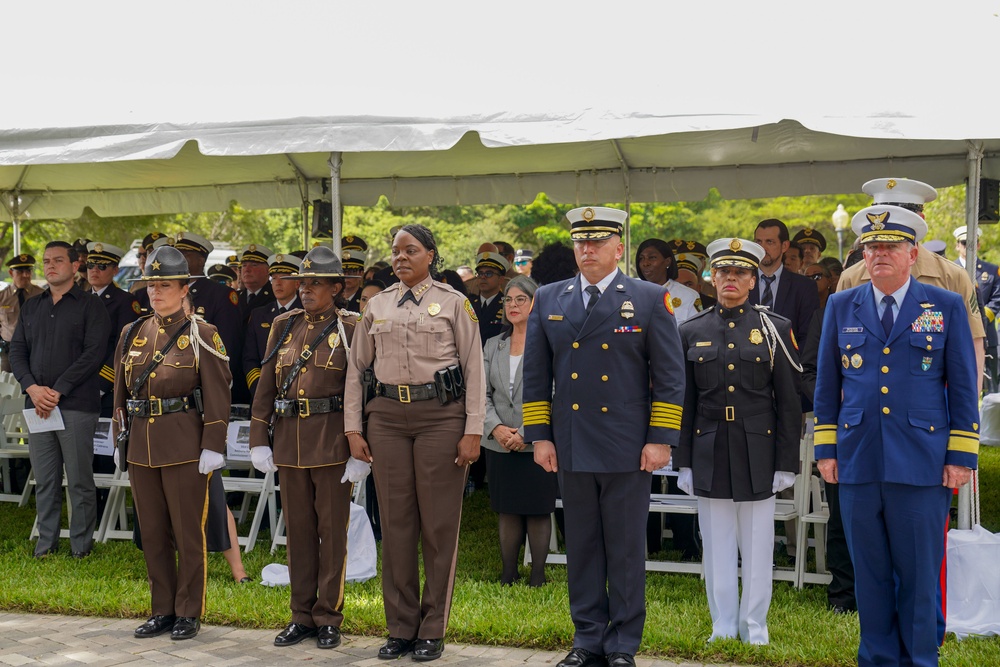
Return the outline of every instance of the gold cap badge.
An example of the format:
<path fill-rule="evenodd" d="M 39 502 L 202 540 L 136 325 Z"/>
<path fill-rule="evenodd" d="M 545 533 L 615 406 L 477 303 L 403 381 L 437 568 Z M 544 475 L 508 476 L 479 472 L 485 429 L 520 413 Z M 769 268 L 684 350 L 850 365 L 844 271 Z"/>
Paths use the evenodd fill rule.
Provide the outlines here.
<path fill-rule="evenodd" d="M 733 238 L 729 246 L 731 251 L 735 252 L 739 252 L 742 248 L 742 244 L 739 239 Z"/>

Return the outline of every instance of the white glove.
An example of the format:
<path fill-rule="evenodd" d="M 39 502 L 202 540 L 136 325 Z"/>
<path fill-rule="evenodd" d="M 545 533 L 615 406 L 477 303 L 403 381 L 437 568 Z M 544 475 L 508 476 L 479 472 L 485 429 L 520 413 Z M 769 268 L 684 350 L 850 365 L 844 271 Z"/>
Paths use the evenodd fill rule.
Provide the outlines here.
<path fill-rule="evenodd" d="M 370 472 L 371 468 L 371 464 L 352 457 L 351 457 L 347 461 L 341 483 L 349 482 L 354 483 L 360 482 L 366 478 Z"/>
<path fill-rule="evenodd" d="M 253 467 L 262 473 L 275 472 L 277 468 L 273 460 L 273 453 L 271 447 L 265 446 L 257 446 L 251 448 L 251 460 Z"/>
<path fill-rule="evenodd" d="M 693 474 L 691 468 L 680 468 L 677 483 L 679 488 L 687 494 L 690 495 L 694 495 L 693 482 Z"/>
<path fill-rule="evenodd" d="M 213 471 L 224 467 L 225 463 L 225 459 L 223 455 L 212 450 L 202 449 L 199 463 L 199 473 L 205 475 Z"/>
<path fill-rule="evenodd" d="M 793 486 L 795 482 L 796 475 L 792 472 L 780 471 L 775 471 L 772 486 L 772 493 L 777 493 Z"/>
<path fill-rule="evenodd" d="M 120 451 L 116 446 L 113 451 L 113 457 L 114 463 L 117 468 L 121 469 L 120 458 Z"/>

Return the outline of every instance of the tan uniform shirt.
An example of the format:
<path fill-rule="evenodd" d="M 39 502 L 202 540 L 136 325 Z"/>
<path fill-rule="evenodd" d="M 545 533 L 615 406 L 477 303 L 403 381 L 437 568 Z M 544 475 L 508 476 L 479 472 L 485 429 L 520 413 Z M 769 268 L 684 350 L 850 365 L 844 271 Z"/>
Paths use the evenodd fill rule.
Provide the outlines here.
<path fill-rule="evenodd" d="M 345 426 L 347 431 L 362 431 L 361 394 L 361 374 L 374 362 L 375 377 L 381 382 L 394 385 L 427 384 L 433 382 L 435 372 L 458 363 L 463 371 L 465 382 L 466 434 L 482 435 L 485 416 L 485 381 L 483 355 L 478 323 L 472 305 L 466 297 L 446 284 L 428 279 L 412 289 L 420 305 L 408 301 L 400 306 L 396 305 L 409 289 L 401 282 L 372 297 L 359 323 L 351 351 L 345 400 Z"/>
<path fill-rule="evenodd" d="M 189 397 L 200 386 L 203 394 L 204 417 L 195 409 L 152 417 L 136 417 L 132 420 L 127 463 L 150 467 L 159 467 L 199 461 L 202 448 L 225 454 L 231 397 L 230 386 L 232 378 L 228 364 L 204 348 L 210 346 L 225 354 L 225 348 L 214 326 L 203 321 L 198 322 L 200 338 L 204 341 L 196 363 L 191 329 L 181 335 L 135 396 L 130 395 L 131 389 L 150 363 L 155 353 L 161 351 L 186 319 L 181 310 L 169 317 L 150 316 L 136 326 L 125 341 L 123 328 L 115 353 L 115 408 L 125 408 L 127 399 L 159 399 Z"/>
<path fill-rule="evenodd" d="M 253 402 L 250 441 L 251 447 L 269 445 L 267 430 L 272 418 L 277 393 L 307 345 L 311 345 L 337 315 L 336 309 L 332 308 L 312 318 L 300 308 L 281 315 L 272 322 L 264 359 L 268 357 L 275 346 L 279 346 L 278 353 L 263 366 Z M 276 417 L 273 441 L 273 457 L 276 465 L 299 468 L 321 467 L 343 463 L 349 458 L 350 452 L 344 432 L 344 412 L 330 412 L 296 417 Z M 318 399 L 343 396 L 347 371 L 347 351 L 354 333 L 357 319 L 343 322 L 346 345 L 337 326 L 312 350 L 312 354 L 295 377 L 284 398 L 290 399 Z M 285 335 L 288 319 L 295 317 L 291 330 Z"/>
<path fill-rule="evenodd" d="M 965 303 L 973 339 L 985 339 L 985 332 L 974 288 L 965 270 L 956 264 L 918 245 L 917 261 L 911 266 L 911 275 L 920 282 L 949 290 L 962 296 Z M 838 284 L 837 291 L 843 291 L 871 281 L 866 265 L 862 260 L 844 272 Z"/>
<path fill-rule="evenodd" d="M 20 313 L 20 305 L 17 296 L 17 289 L 12 285 L 0 291 L 0 337 L 9 342 L 13 337 L 18 321 Z M 43 292 L 44 288 L 31 284 L 24 290 L 25 300 Z"/>

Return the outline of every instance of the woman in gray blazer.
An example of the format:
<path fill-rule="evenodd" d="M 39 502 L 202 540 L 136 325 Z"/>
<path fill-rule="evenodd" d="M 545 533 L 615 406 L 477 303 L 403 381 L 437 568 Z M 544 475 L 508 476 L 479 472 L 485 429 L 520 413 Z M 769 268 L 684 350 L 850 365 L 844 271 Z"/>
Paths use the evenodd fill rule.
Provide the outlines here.
<path fill-rule="evenodd" d="M 499 514 L 499 531 L 503 571 L 500 583 L 507 585 L 519 579 L 518 554 L 527 534 L 532 557 L 532 569 L 528 585 L 541 587 L 545 582 L 544 568 L 551 531 L 550 514 L 554 511 L 557 492 L 556 474 L 546 472 L 534 462 L 533 447 L 523 441 L 522 392 L 522 372 L 521 361 L 524 351 L 527 323 L 536 284 L 527 276 L 517 276 L 508 283 L 503 298 L 505 322 L 509 325 L 502 334 L 486 340 L 484 355 L 487 389 L 483 447 L 486 455 L 487 473 L 492 508 Z"/>

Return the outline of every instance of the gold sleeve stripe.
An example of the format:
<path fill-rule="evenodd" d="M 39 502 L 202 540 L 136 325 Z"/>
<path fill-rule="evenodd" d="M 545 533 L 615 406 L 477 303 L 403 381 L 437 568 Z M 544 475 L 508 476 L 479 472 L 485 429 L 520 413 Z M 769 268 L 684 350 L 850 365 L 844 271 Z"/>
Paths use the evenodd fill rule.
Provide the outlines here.
<path fill-rule="evenodd" d="M 661 410 L 681 412 L 683 406 L 661 402 L 654 401 L 652 404 L 652 410 L 655 411 Z"/>
<path fill-rule="evenodd" d="M 827 430 L 836 430 L 838 425 L 834 424 L 824 424 L 820 425 L 818 424 L 814 426 L 814 431 Z"/>
<path fill-rule="evenodd" d="M 816 431 L 814 435 L 814 445 L 837 445 L 837 434 L 835 429 L 831 430 Z"/>
<path fill-rule="evenodd" d="M 246 375 L 247 384 L 248 386 L 257 381 L 258 381 L 261 376 L 261 370 L 258 368 L 254 368 L 249 371 Z"/>
<path fill-rule="evenodd" d="M 674 430 L 680 430 L 681 425 L 680 421 L 666 421 L 654 420 L 650 419 L 649 427 L 664 428 Z"/>
<path fill-rule="evenodd" d="M 112 368 L 106 365 L 103 365 L 99 372 L 99 376 L 104 379 L 110 382 L 114 383 L 114 372 Z"/>
<path fill-rule="evenodd" d="M 523 403 L 522 408 L 526 410 L 537 407 L 543 407 L 547 409 L 551 407 L 551 401 L 537 401 L 533 402 Z"/>
<path fill-rule="evenodd" d="M 269 425 L 269 422 L 266 421 L 255 416 L 251 416 L 251 421 L 257 421 Z"/>
<path fill-rule="evenodd" d="M 979 439 L 979 434 L 975 432 L 964 431 L 960 430 L 953 430 L 949 431 L 951 436 L 958 436 L 968 438 Z"/>
<path fill-rule="evenodd" d="M 550 425 L 551 421 L 549 415 L 540 415 L 536 417 L 531 417 L 525 416 L 524 421 L 524 426 L 546 425 Z"/>
<path fill-rule="evenodd" d="M 955 451 L 967 453 L 978 454 L 979 446 L 978 439 L 961 437 L 956 437 L 953 433 L 949 440 L 947 449 L 950 451 Z"/>

